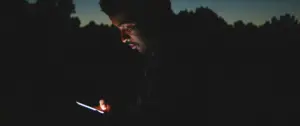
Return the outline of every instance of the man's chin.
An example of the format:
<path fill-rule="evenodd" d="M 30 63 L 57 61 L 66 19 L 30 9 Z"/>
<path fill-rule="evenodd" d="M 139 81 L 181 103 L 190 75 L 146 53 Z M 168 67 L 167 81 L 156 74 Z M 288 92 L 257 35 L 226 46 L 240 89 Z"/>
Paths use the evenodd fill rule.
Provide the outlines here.
<path fill-rule="evenodd" d="M 139 53 L 143 53 L 143 51 L 139 49 L 135 48 L 137 49 L 132 49 L 138 52 Z"/>
<path fill-rule="evenodd" d="M 139 53 L 144 54 L 145 53 L 145 49 L 138 47 L 136 49 Z"/>
<path fill-rule="evenodd" d="M 146 53 L 145 52 L 145 49 L 141 47 L 138 45 L 131 45 L 131 49 L 136 51 L 142 54 Z"/>

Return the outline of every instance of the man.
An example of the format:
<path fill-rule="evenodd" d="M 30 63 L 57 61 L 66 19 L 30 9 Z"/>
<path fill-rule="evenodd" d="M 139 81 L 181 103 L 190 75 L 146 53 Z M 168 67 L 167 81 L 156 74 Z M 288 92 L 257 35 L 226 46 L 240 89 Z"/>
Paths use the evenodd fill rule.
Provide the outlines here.
<path fill-rule="evenodd" d="M 188 39 L 182 33 L 179 28 L 180 24 L 172 10 L 170 0 L 100 0 L 100 6 L 103 12 L 108 15 L 114 26 L 118 27 L 121 33 L 121 37 L 122 42 L 127 44 L 133 49 L 145 55 L 145 84 L 140 84 L 140 92 L 137 98 L 137 103 L 135 108 L 141 108 L 141 112 L 139 116 L 143 117 L 138 125 L 165 125 L 182 123 L 180 124 L 192 124 L 199 120 L 200 114 L 205 116 L 200 118 L 202 123 L 207 121 L 206 118 L 207 97 L 205 93 L 207 89 L 206 84 L 206 77 L 203 73 L 207 71 L 204 69 L 199 69 L 200 64 L 194 65 L 197 63 L 193 58 L 189 58 L 190 54 L 187 52 L 187 45 L 183 42 Z M 200 106 L 195 104 L 201 102 Z"/>

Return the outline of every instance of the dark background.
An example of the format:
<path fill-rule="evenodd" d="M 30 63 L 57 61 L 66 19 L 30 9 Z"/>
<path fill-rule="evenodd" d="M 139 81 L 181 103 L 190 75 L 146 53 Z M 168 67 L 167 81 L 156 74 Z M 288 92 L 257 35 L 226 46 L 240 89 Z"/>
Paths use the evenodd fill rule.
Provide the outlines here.
<path fill-rule="evenodd" d="M 3 77 L 12 83 L 3 83 L 2 93 L 1 122 L 8 124 L 25 123 L 44 125 L 100 125 L 110 119 L 75 105 L 75 100 L 91 105 L 96 105 L 100 97 L 109 98 L 111 103 L 124 104 L 133 98 L 138 81 L 137 77 L 142 76 L 141 56 L 120 42 L 119 32 L 115 27 L 107 25 L 98 25 L 92 22 L 84 27 L 80 27 L 80 19 L 70 16 L 74 11 L 74 5 L 71 0 L 59 0 L 53 1 L 41 0 L 33 5 L 21 0 L 13 1 L 6 1 L 1 5 L 10 9 L 3 14 L 6 20 L 2 20 L 2 42 L 10 47 L 4 54 L 3 61 L 8 70 L 4 75 L 12 75 L 12 78 Z M 232 25 L 227 23 L 209 8 L 198 7 L 195 12 L 181 11 L 177 15 L 184 25 L 178 27 L 183 33 L 191 35 L 187 40 L 190 46 L 185 49 L 201 50 L 201 55 L 205 54 L 209 63 L 206 67 L 208 68 L 208 97 L 208 109 L 209 125 L 225 124 L 234 125 L 291 125 L 297 123 L 299 109 L 297 100 L 299 99 L 298 87 L 299 81 L 297 80 L 299 67 L 297 60 L 298 41 L 300 43 L 300 23 L 292 14 L 285 14 L 278 18 L 273 17 L 263 25 L 257 26 L 251 23 L 246 24 L 241 21 L 237 21 Z"/>

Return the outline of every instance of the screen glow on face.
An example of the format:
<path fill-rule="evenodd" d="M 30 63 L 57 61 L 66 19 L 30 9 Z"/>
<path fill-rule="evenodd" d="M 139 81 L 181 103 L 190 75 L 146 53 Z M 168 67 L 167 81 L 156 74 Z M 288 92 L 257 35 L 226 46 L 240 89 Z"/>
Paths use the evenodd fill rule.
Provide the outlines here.
<path fill-rule="evenodd" d="M 117 27 L 120 31 L 121 35 L 121 41 L 129 46 L 130 46 L 131 49 L 136 50 L 141 53 L 145 53 L 147 48 L 145 42 L 142 37 L 139 30 L 136 26 L 137 23 L 131 20 L 129 20 L 129 17 L 124 14 L 121 13 L 114 16 L 109 16 L 110 19 L 113 25 Z"/>
<path fill-rule="evenodd" d="M 135 23 L 127 22 L 125 23 L 119 24 L 118 27 L 121 32 L 121 38 L 122 42 L 129 45 L 132 49 L 137 50 L 141 53 L 144 53 L 146 49 L 146 46 L 144 41 L 143 41 L 139 31 L 136 27 L 136 25 Z"/>

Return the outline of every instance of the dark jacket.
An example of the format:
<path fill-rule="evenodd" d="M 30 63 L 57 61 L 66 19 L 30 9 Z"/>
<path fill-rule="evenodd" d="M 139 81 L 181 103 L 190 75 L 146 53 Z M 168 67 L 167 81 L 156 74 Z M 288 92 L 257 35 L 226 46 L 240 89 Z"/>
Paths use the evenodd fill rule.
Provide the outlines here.
<path fill-rule="evenodd" d="M 202 124 L 207 121 L 207 65 L 201 55 L 197 50 L 190 50 L 190 47 L 182 45 L 182 43 L 188 35 L 181 34 L 174 29 L 169 29 L 161 40 L 156 48 L 148 52 L 146 55 L 145 79 L 144 91 L 142 101 L 142 111 L 147 123 L 151 125 L 156 125 L 175 124 L 180 123 L 184 124 L 193 123 L 200 121 L 198 117 L 202 120 Z"/>

